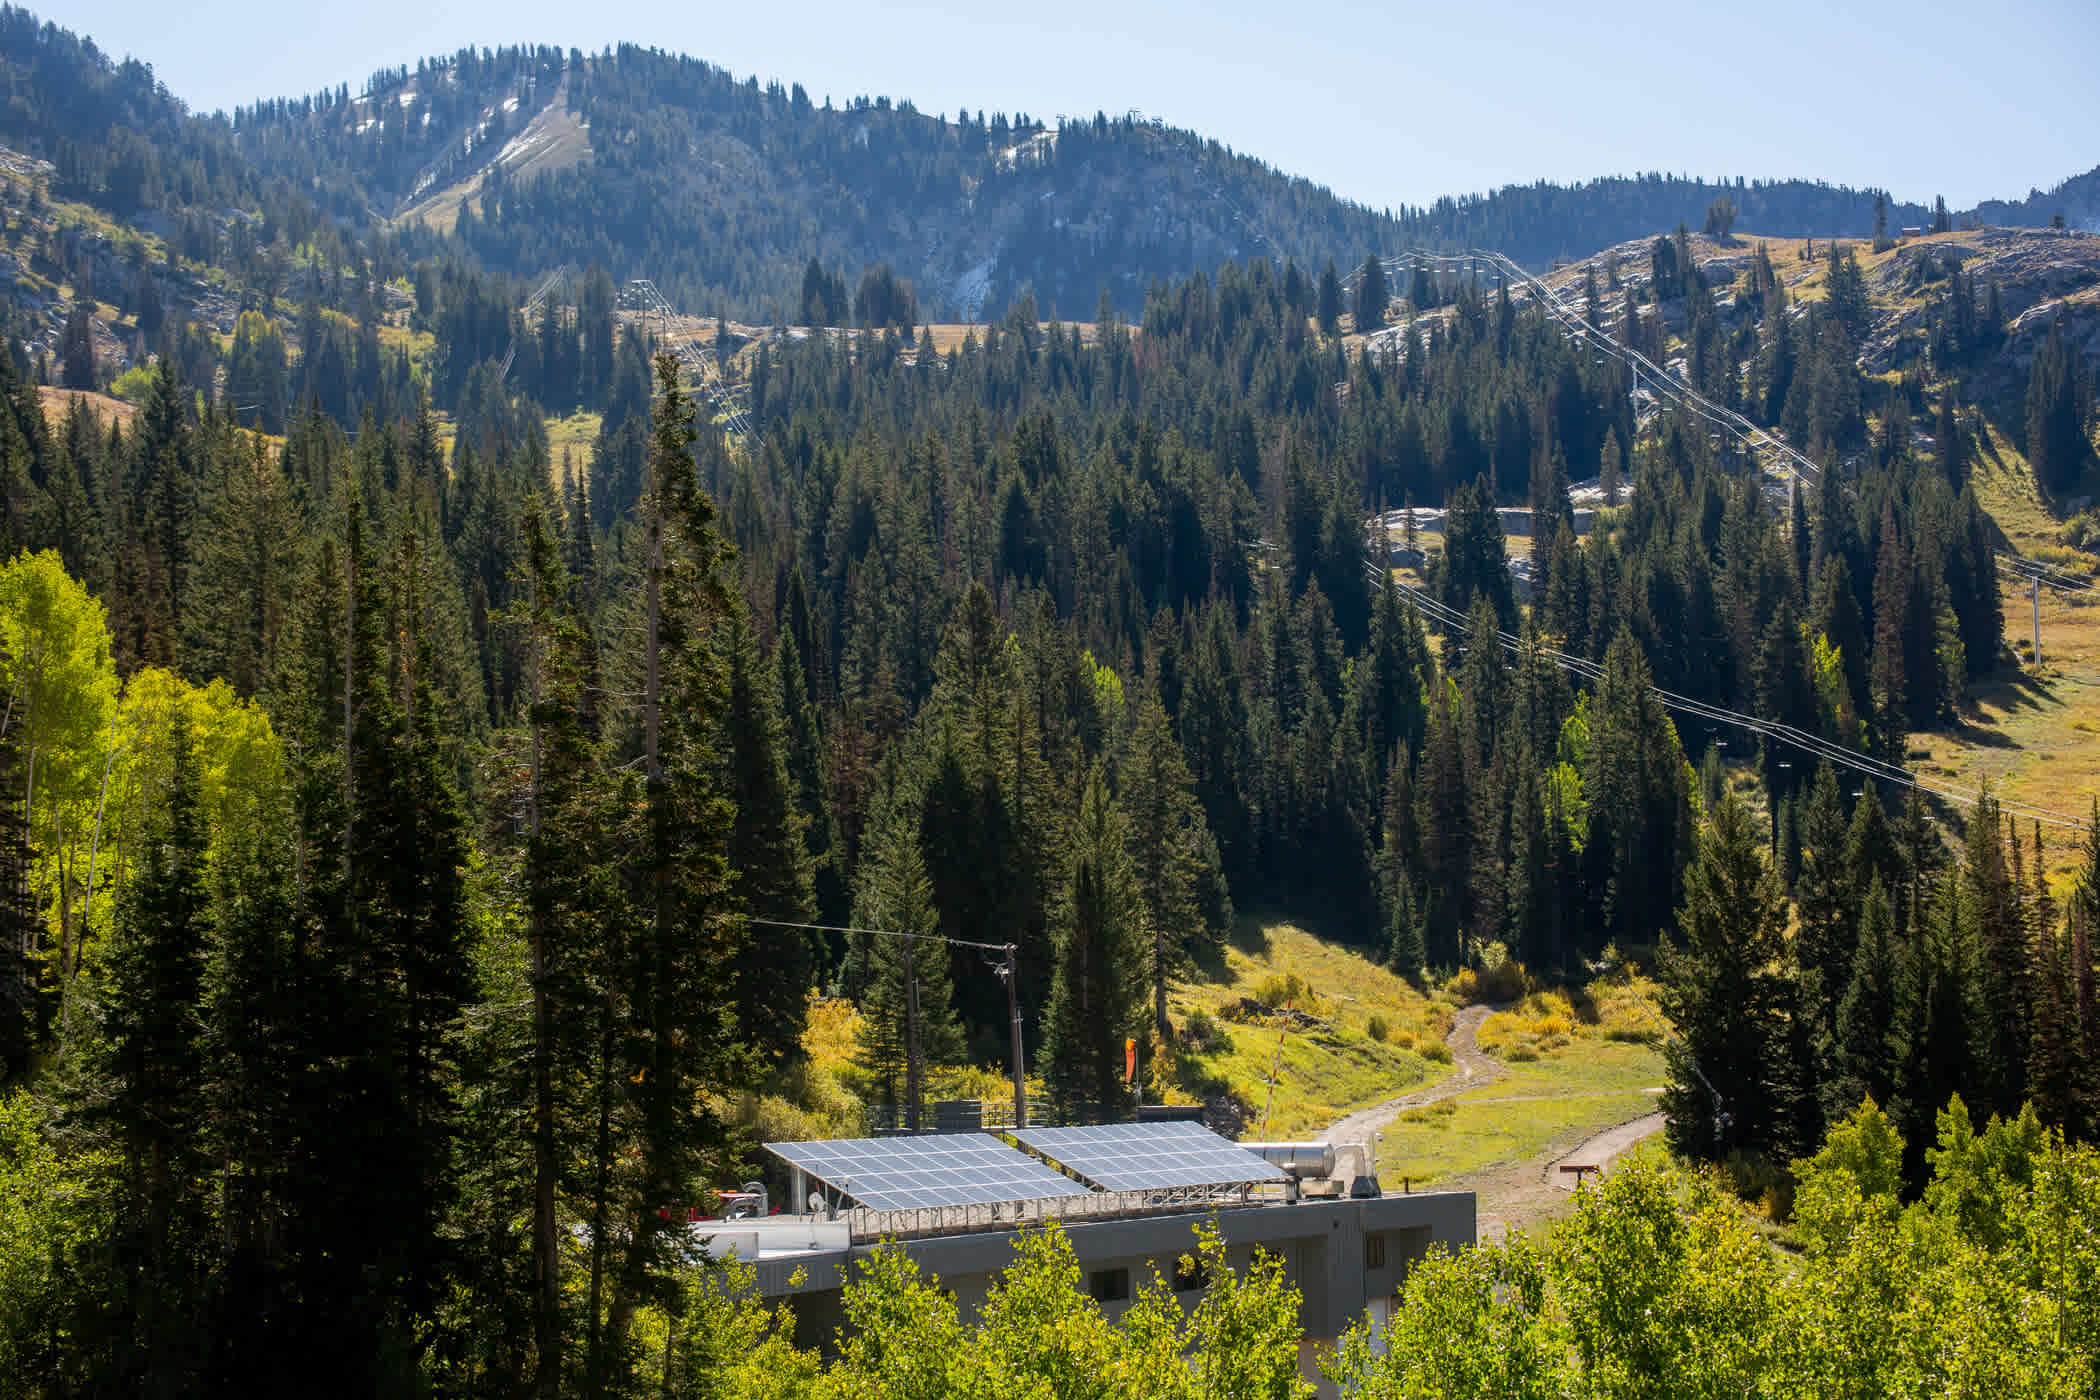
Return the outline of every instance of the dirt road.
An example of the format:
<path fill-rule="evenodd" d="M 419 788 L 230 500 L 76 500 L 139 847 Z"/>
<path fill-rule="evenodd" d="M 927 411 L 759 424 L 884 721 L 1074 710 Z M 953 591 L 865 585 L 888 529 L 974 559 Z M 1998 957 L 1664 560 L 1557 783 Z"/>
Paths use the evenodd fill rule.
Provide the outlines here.
<path fill-rule="evenodd" d="M 1440 1188 L 1475 1192 L 1477 1235 L 1482 1243 L 1501 1240 L 1512 1227 L 1522 1230 L 1565 1215 L 1572 1209 L 1574 1174 L 1560 1172 L 1560 1166 L 1578 1164 L 1608 1168 L 1635 1145 L 1663 1128 L 1662 1114 L 1649 1113 L 1598 1132 L 1567 1134 L 1535 1155 L 1468 1173 L 1437 1184 Z"/>
<path fill-rule="evenodd" d="M 1333 1143 L 1369 1143 L 1373 1133 L 1380 1131 L 1403 1111 L 1427 1105 L 1492 1083 L 1502 1075 L 1504 1067 L 1479 1049 L 1476 1036 L 1482 1021 L 1500 1007 L 1482 1004 L 1465 1007 L 1459 1012 L 1445 1041 L 1452 1054 L 1454 1071 L 1436 1084 L 1352 1113 L 1329 1127 L 1319 1136 L 1321 1141 Z"/>
<path fill-rule="evenodd" d="M 1501 1163 L 1437 1183 L 1439 1189 L 1468 1190 L 1476 1193 L 1478 1236 L 1483 1242 L 1502 1238 L 1512 1225 L 1523 1228 L 1568 1212 L 1576 1177 L 1558 1170 L 1563 1165 L 1583 1164 L 1606 1169 L 1634 1146 L 1663 1128 L 1663 1114 L 1650 1112 L 1597 1132 L 1566 1134 L 1535 1155 Z M 1445 1039 L 1453 1058 L 1454 1071 L 1437 1083 L 1347 1115 L 1320 1134 L 1326 1143 L 1367 1143 L 1401 1113 L 1487 1086 L 1503 1076 L 1504 1065 L 1481 1051 L 1476 1038 L 1480 1024 L 1499 1007 L 1476 1005 L 1461 1009 Z M 1523 1095 L 1522 1099 L 1564 1097 L 1551 1095 Z"/>

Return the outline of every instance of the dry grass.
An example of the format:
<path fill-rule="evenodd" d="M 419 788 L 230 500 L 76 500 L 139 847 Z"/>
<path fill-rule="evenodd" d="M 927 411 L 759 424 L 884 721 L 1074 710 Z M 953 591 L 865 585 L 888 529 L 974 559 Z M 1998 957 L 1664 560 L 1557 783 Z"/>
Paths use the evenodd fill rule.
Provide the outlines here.
<path fill-rule="evenodd" d="M 1647 1044 L 1578 1037 L 1565 1050 L 1512 1064 L 1497 1082 L 1426 1107 L 1408 1111 L 1383 1133 L 1378 1152 L 1378 1172 L 1389 1187 L 1405 1176 L 1415 1185 L 1441 1183 L 1490 1166 L 1536 1157 L 1558 1140 L 1599 1131 L 1653 1110 L 1663 1071 L 1660 1052 Z"/>
<path fill-rule="evenodd" d="M 564 454 L 568 455 L 578 473 L 588 480 L 593 460 L 595 442 L 602 424 L 602 415 L 595 413 L 578 413 L 566 418 L 550 417 L 546 419 L 549 447 L 550 468 L 555 484 L 559 486 Z"/>
<path fill-rule="evenodd" d="M 1231 1093 L 1252 1109 L 1258 1125 L 1266 1107 L 1268 1136 L 1315 1132 L 1357 1108 L 1384 1100 L 1441 1075 L 1450 1055 L 1443 1043 L 1454 1013 L 1447 999 L 1426 995 L 1398 976 L 1352 949 L 1326 942 L 1293 925 L 1249 923 L 1212 964 L 1170 987 L 1170 1015 L 1183 1039 L 1171 1088 L 1174 1097 L 1191 1099 L 1218 1092 Z M 1296 1014 L 1232 1011 L 1238 1022 L 1226 1014 L 1245 1000 Z M 1273 1066 L 1278 1072 L 1272 1103 L 1268 1081 Z"/>
<path fill-rule="evenodd" d="M 2001 797 L 2084 819 L 2100 786 L 2100 600 L 2043 592 L 2041 599 L 2042 666 L 2032 667 L 2033 606 L 2027 591 L 2001 577 L 2006 637 L 2021 661 L 2020 669 L 2003 669 L 1971 687 L 1957 727 L 1911 737 L 1911 764 L 1921 775 L 1970 790 L 1988 782 Z M 2010 441 L 1987 427 L 1972 474 L 1979 497 L 2016 551 L 2033 554 L 2056 545 L 2058 525 L 2036 488 L 2029 465 Z M 2061 828 L 2045 829 L 2051 880 L 2067 885 L 2074 866 L 2073 833 Z"/>
<path fill-rule="evenodd" d="M 379 340 L 383 346 L 404 355 L 415 364 L 426 364 L 435 349 L 435 336 L 432 332 L 411 330 L 407 325 L 386 321 L 378 329 Z"/>
<path fill-rule="evenodd" d="M 112 420 L 127 429 L 139 411 L 137 406 L 105 394 L 43 386 L 36 390 L 47 423 L 55 430 L 63 422 L 74 399 L 82 400 L 97 424 L 105 430 Z"/>
<path fill-rule="evenodd" d="M 1661 1036 L 1661 1025 L 1639 998 L 1646 995 L 1652 1005 L 1653 985 L 1644 982 L 1631 989 L 1620 983 L 1599 982 L 1577 992 L 1555 989 L 1532 990 L 1511 1006 L 1488 1016 L 1477 1032 L 1476 1041 L 1485 1052 L 1513 1063 L 1528 1063 L 1600 1042 L 1655 1044 Z"/>

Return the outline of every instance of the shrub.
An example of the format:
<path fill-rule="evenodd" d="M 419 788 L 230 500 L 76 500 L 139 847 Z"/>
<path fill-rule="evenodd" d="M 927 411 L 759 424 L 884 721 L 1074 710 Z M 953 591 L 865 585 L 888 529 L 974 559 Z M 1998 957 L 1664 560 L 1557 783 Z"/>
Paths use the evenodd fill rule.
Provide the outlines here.
<path fill-rule="evenodd" d="M 1311 1012 L 1317 1006 L 1318 998 L 1309 984 L 1295 972 L 1271 974 L 1260 981 L 1254 989 L 1253 996 L 1255 1000 L 1270 1008 L 1293 1007 Z"/>
<path fill-rule="evenodd" d="M 1519 1043 L 1509 1047 L 1504 1057 L 1511 1063 L 1525 1063 L 1534 1062 L 1539 1059 L 1539 1052 L 1529 1044 Z"/>
<path fill-rule="evenodd" d="M 1533 987 L 1533 982 L 1523 965 L 1502 953 L 1502 944 L 1489 944 L 1480 967 L 1463 969 L 1446 984 L 1446 991 L 1461 1004 L 1514 1002 L 1524 997 Z"/>
<path fill-rule="evenodd" d="M 134 365 L 116 378 L 110 386 L 110 394 L 129 403 L 143 403 L 150 392 L 155 378 L 155 371 L 148 365 L 142 363 Z"/>
<path fill-rule="evenodd" d="M 1452 1063 L 1452 1055 L 1448 1046 L 1441 1042 L 1436 1042 L 1425 1045 L 1417 1046 L 1417 1052 L 1426 1060 L 1434 1063 L 1447 1064 Z"/>
<path fill-rule="evenodd" d="M 1374 1014 L 1369 1018 L 1366 1029 L 1370 1038 L 1377 1042 L 1384 1043 L 1388 1040 L 1391 1028 L 1383 1015 Z"/>
<path fill-rule="evenodd" d="M 1233 1044 L 1231 1034 L 1203 1008 L 1197 1007 L 1190 1012 L 1181 1029 L 1181 1041 L 1185 1050 L 1197 1056 L 1229 1051 Z"/>

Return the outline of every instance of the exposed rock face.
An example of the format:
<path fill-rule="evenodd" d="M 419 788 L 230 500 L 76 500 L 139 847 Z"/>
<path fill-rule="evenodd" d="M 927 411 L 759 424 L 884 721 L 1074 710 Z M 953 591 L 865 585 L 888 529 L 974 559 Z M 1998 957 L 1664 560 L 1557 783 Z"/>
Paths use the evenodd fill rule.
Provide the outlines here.
<path fill-rule="evenodd" d="M 1962 234 L 1958 240 L 1941 239 L 1904 246 L 1873 270 L 1867 281 L 1878 305 L 1889 305 L 1861 346 L 1861 365 L 1872 374 L 1904 368 L 1917 357 L 1938 294 L 1928 289 L 1949 261 L 1957 262 L 1982 294 L 1995 284 L 2008 327 L 2004 349 L 1979 369 L 1983 387 L 1994 387 L 2023 378 L 2038 345 L 2058 322 L 2090 353 L 2100 351 L 2100 236 L 2082 232 L 2022 229 L 1986 229 Z"/>
<path fill-rule="evenodd" d="M 1878 317 L 1859 348 L 1861 369 L 1877 375 L 1903 369 L 1921 356 L 1947 263 L 1955 261 L 1976 284 L 1979 298 L 1995 283 L 2008 332 L 2002 350 L 1970 373 L 1976 387 L 1987 393 L 2023 383 L 2036 349 L 2058 323 L 2091 356 L 2100 356 L 2100 234 L 2071 229 L 1985 228 L 1927 239 L 1906 240 L 1867 272 L 1867 283 Z M 1741 314 L 1732 290 L 1754 258 L 1754 240 L 1729 245 L 1695 234 L 1690 241 L 1693 259 L 1712 290 L 1715 308 L 1725 325 Z M 1652 281 L 1649 239 L 1637 239 L 1601 252 L 1586 262 L 1599 270 L 1600 292 L 1607 260 L 1616 259 L 1620 283 L 1644 290 Z M 1545 275 L 1564 303 L 1580 305 L 1584 264 L 1579 263 Z M 1677 298 L 1641 308 L 1643 316 L 1659 315 L 1667 332 L 1682 331 L 1685 303 Z M 1789 262 L 1780 271 L 1791 292 L 1820 277 L 1822 269 Z M 1600 322 L 1616 335 L 1622 297 L 1614 290 L 1601 293 Z"/>

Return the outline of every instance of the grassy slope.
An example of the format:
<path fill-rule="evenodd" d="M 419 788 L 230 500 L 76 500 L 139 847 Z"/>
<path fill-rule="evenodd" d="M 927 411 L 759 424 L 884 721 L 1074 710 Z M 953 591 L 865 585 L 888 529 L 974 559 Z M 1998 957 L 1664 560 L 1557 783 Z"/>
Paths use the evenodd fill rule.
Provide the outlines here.
<path fill-rule="evenodd" d="M 1409 1110 L 1384 1132 L 1379 1154 L 1380 1175 L 1420 1183 L 1443 1182 L 1498 1163 L 1526 1161 L 1571 1136 L 1585 1136 L 1652 1111 L 1663 1076 L 1662 1056 L 1654 1043 L 1660 1028 L 1651 1004 L 1618 985 L 1598 985 L 1576 998 L 1557 991 L 1538 991 L 1486 1018 L 1477 1031 L 1478 1046 L 1501 1064 L 1503 1073 L 1492 1082 L 1427 1107 Z"/>
<path fill-rule="evenodd" d="M 1404 1177 L 1416 1185 L 1440 1182 L 1493 1164 L 1536 1156 L 1565 1134 L 1596 1132 L 1654 1110 L 1656 1095 L 1647 1091 L 1660 1086 L 1663 1076 L 1661 1055 L 1652 1045 L 1580 1037 L 1568 1047 L 1529 1063 L 1512 1064 L 1496 1082 L 1423 1109 L 1409 1111 L 1382 1134 L 1378 1163 L 1381 1177 L 1390 1183 Z"/>
<path fill-rule="evenodd" d="M 2042 664 L 2040 671 L 2004 669 L 1971 688 L 1969 704 L 1958 729 L 1912 737 L 1913 764 L 1926 774 L 1972 787 L 1986 780 L 2003 796 L 2083 818 L 2100 786 L 2100 602 L 2043 592 L 2041 604 Z M 2012 443 L 1993 430 L 1972 476 L 1979 496 L 2014 548 L 2023 553 L 2056 543 L 2056 524 L 2036 490 L 2029 466 Z M 2032 605 L 2027 591 L 2003 580 L 2006 635 L 2026 663 L 2033 627 Z M 2052 875 L 2066 879 L 2074 863 L 2073 833 L 2053 828 L 2046 831 Z"/>
<path fill-rule="evenodd" d="M 549 454 L 550 468 L 558 485 L 565 452 L 576 469 L 587 481 L 593 460 L 594 445 L 601 426 L 602 416 L 596 413 L 578 413 L 567 418 L 547 417 L 546 422 L 549 439 Z"/>
<path fill-rule="evenodd" d="M 37 393 L 46 420 L 55 430 L 64 420 L 74 398 L 82 399 L 93 418 L 104 427 L 113 419 L 127 428 L 138 412 L 137 406 L 108 395 L 46 386 L 39 386 Z"/>
<path fill-rule="evenodd" d="M 1272 1139 L 1317 1131 L 1352 1110 L 1405 1092 L 1449 1072 L 1438 1057 L 1454 1011 L 1448 1001 L 1423 995 L 1404 980 L 1350 948 L 1323 941 L 1290 923 L 1248 924 L 1211 964 L 1170 988 L 1170 1015 L 1179 1028 L 1198 1009 L 1214 1021 L 1224 1045 L 1187 1059 L 1182 1086 L 1191 1091 L 1207 1080 L 1218 1082 L 1251 1104 L 1257 1114 L 1253 1131 Z M 1264 981 L 1293 972 L 1310 986 L 1313 996 L 1297 1004 L 1322 1026 L 1285 1026 L 1278 1020 L 1233 1023 L 1222 1018 L 1223 1008 L 1260 992 Z M 1271 1066 L 1277 1062 L 1280 1042 L 1280 1073 L 1266 1130 L 1259 1127 Z M 1386 1023 L 1386 1040 L 1376 1040 L 1368 1032 L 1374 1015 Z"/>

